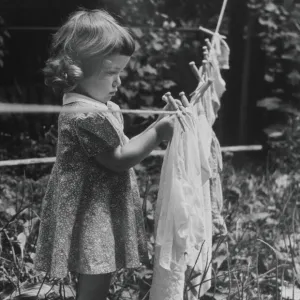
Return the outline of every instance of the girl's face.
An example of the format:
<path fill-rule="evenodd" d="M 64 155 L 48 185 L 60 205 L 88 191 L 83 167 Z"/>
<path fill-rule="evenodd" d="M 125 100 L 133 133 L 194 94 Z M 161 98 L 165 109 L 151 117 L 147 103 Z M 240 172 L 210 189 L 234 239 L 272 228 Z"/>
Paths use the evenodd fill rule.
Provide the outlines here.
<path fill-rule="evenodd" d="M 116 54 L 110 56 L 103 61 L 101 67 L 101 71 L 90 76 L 84 79 L 80 82 L 78 86 L 79 90 L 96 100 L 105 103 L 111 99 L 117 91 L 119 86 L 121 85 L 120 74 L 124 69 L 130 60 L 129 56 L 120 55 Z"/>

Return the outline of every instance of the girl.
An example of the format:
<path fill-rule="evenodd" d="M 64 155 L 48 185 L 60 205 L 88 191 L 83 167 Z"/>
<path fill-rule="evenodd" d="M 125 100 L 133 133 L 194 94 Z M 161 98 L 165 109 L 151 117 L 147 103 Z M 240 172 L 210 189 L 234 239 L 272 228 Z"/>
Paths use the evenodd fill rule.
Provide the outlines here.
<path fill-rule="evenodd" d="M 110 101 L 120 85 L 120 74 L 127 64 L 134 51 L 134 41 L 126 29 L 120 26 L 112 16 L 101 10 L 82 10 L 74 13 L 53 37 L 51 57 L 47 62 L 44 70 L 46 84 L 52 87 L 55 91 L 64 93 L 63 100 L 65 106 L 90 108 L 90 113 L 61 113 L 58 122 L 58 134 L 57 159 L 52 171 L 43 201 L 41 222 L 35 261 L 36 269 L 47 272 L 49 276 L 62 278 L 66 276 L 68 271 L 76 271 L 79 275 L 77 299 L 81 300 L 106 299 L 109 288 L 112 273 L 118 269 L 139 267 L 141 263 L 147 262 L 148 256 L 140 199 L 135 175 L 132 167 L 141 161 L 163 140 L 168 140 L 172 138 L 174 117 L 162 117 L 141 134 L 130 140 L 124 135 L 122 114 L 116 113 L 102 113 L 99 109 L 118 109 L 117 105 Z"/>

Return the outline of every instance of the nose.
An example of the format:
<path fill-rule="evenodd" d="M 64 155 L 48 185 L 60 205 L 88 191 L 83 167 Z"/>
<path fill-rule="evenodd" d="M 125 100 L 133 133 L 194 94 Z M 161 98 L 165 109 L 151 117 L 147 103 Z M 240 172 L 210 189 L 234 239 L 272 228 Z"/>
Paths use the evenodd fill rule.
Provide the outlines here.
<path fill-rule="evenodd" d="M 121 81 L 120 76 L 117 76 L 117 77 L 113 83 L 113 87 L 119 87 L 121 85 Z"/>

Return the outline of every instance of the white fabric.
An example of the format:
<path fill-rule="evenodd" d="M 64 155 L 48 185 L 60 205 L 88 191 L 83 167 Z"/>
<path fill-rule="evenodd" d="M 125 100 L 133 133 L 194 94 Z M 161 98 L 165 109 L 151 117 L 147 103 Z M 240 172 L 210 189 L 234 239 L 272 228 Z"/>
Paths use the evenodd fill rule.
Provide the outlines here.
<path fill-rule="evenodd" d="M 190 127 L 183 133 L 178 120 L 175 124 L 174 135 L 167 149 L 162 168 L 159 190 L 156 208 L 155 227 L 156 242 L 154 272 L 150 296 L 150 300 L 168 300 L 183 299 L 183 294 L 185 278 L 185 272 L 188 266 L 193 267 L 201 250 L 200 256 L 195 269 L 202 274 L 192 282 L 200 283 L 207 268 L 206 280 L 211 278 L 211 270 L 206 266 L 210 265 L 212 226 L 209 184 L 210 172 L 208 160 L 210 153 L 209 145 L 211 138 L 211 129 L 205 117 L 204 112 L 198 116 L 198 108 L 187 108 L 188 113 L 185 119 Z M 209 280 L 201 287 L 200 296 L 204 294 L 210 287 Z M 189 298 L 197 297 L 198 289 L 196 289 L 196 295 Z"/>
<path fill-rule="evenodd" d="M 160 181 L 155 217 L 155 231 L 156 241 L 153 280 L 150 292 L 150 300 L 182 300 L 184 296 L 185 281 L 195 288 L 190 288 L 187 294 L 188 300 L 195 300 L 204 295 L 211 286 L 212 233 L 212 210 L 216 205 L 216 193 L 211 194 L 211 180 L 214 171 L 211 167 L 210 161 L 212 153 L 212 144 L 216 144 L 216 138 L 212 128 L 217 116 L 220 105 L 219 99 L 225 90 L 225 83 L 220 74 L 219 70 L 213 74 L 215 81 L 201 98 L 196 94 L 191 101 L 194 105 L 188 108 L 188 115 L 184 118 L 189 125 L 188 131 L 183 132 L 178 122 L 176 122 L 172 141 L 169 143 L 163 163 Z M 200 86 L 204 83 L 200 82 Z M 220 167 L 222 162 L 219 162 Z"/>

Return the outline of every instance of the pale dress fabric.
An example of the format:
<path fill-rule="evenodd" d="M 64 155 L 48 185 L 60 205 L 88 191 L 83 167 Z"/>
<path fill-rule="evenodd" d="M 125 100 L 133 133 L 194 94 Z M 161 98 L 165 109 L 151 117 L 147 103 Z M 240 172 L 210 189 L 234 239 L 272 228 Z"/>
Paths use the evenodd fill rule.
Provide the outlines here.
<path fill-rule="evenodd" d="M 135 175 L 133 169 L 118 173 L 109 170 L 96 163 L 95 157 L 105 151 L 113 149 L 128 142 L 128 138 L 124 135 L 122 115 L 118 113 L 108 113 L 98 112 L 99 109 L 118 109 L 117 105 L 109 101 L 107 105 L 96 102 L 92 99 L 75 93 L 69 93 L 64 96 L 64 103 L 73 107 L 84 108 L 91 108 L 91 113 L 68 113 L 62 112 L 59 117 L 58 126 L 59 130 L 57 150 L 57 158 L 51 174 L 42 207 L 41 222 L 35 261 L 36 270 L 47 272 L 49 276 L 62 278 L 66 276 L 69 270 L 84 274 L 99 274 L 113 272 L 121 268 L 138 268 L 142 262 L 148 262 L 148 256 L 141 201 Z"/>

